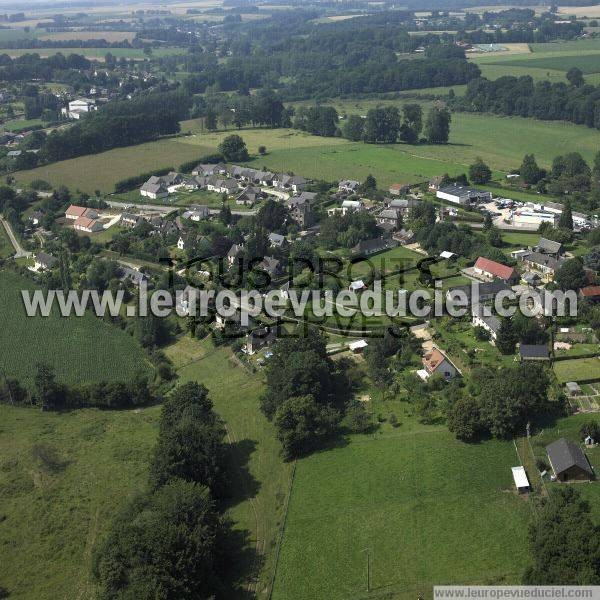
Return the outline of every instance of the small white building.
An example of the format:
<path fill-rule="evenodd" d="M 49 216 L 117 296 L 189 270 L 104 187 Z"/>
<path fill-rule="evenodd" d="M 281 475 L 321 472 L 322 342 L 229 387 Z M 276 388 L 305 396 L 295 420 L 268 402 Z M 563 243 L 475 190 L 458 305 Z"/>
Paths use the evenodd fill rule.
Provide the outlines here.
<path fill-rule="evenodd" d="M 513 225 L 528 227 L 533 229 L 546 222 L 550 223 L 555 227 L 557 220 L 557 214 L 548 212 L 524 211 L 516 211 L 511 216 L 511 220 Z"/>
<path fill-rule="evenodd" d="M 97 110 L 97 106 L 95 100 L 82 98 L 69 102 L 68 107 L 62 108 L 60 113 L 64 116 L 71 119 L 78 120 L 84 115 Z"/>
<path fill-rule="evenodd" d="M 365 284 L 363 280 L 357 280 L 352 282 L 351 282 L 349 286 L 349 291 L 357 292 L 365 290 L 367 287 Z"/>
<path fill-rule="evenodd" d="M 530 491 L 530 484 L 527 475 L 523 466 L 516 467 L 512 467 L 512 474 L 516 489 L 521 493 L 525 493 Z"/>
<path fill-rule="evenodd" d="M 358 212 L 363 210 L 364 208 L 362 201 L 358 200 L 343 200 L 341 207 L 341 211 L 343 215 L 349 212 Z"/>

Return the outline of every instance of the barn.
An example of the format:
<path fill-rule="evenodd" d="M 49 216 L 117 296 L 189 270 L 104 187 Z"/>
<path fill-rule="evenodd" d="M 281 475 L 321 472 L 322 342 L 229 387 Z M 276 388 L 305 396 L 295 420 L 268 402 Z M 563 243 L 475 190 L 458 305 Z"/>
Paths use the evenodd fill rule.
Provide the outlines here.
<path fill-rule="evenodd" d="M 590 480 L 594 477 L 594 473 L 590 464 L 586 456 L 580 446 L 564 438 L 561 438 L 546 447 L 547 454 L 555 476 L 557 480 L 562 482 Z"/>

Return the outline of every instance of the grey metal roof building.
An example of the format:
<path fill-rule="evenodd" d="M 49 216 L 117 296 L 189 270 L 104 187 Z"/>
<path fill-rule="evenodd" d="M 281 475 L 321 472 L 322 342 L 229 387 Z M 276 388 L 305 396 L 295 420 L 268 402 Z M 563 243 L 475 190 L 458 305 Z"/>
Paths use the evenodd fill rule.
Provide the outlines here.
<path fill-rule="evenodd" d="M 562 438 L 545 447 L 556 478 L 561 481 L 578 480 L 593 479 L 594 473 L 586 456 L 578 445 L 564 438 Z"/>

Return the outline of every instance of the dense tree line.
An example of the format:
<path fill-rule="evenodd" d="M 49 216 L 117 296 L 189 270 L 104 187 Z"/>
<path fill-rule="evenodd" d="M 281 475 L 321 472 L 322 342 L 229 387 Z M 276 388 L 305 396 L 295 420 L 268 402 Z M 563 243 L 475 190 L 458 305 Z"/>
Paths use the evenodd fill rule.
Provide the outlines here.
<path fill-rule="evenodd" d="M 42 159 L 51 162 L 88 154 L 94 154 L 117 147 L 137 144 L 155 139 L 160 136 L 179 132 L 179 121 L 186 113 L 190 104 L 190 98 L 182 94 L 174 92 L 161 94 L 151 94 L 131 101 L 111 103 L 95 112 L 88 115 L 79 122 L 67 129 L 53 131 L 47 138 L 41 153 Z"/>
<path fill-rule="evenodd" d="M 45 410 L 58 410 L 88 407 L 94 407 L 116 409 L 132 408 L 146 405 L 157 400 L 150 389 L 147 377 L 140 373 L 129 381 L 101 382 L 82 385 L 67 385 L 57 381 L 54 369 L 48 365 L 40 363 L 36 367 L 34 392 L 30 394 L 25 386 L 15 379 L 7 378 L 0 381 L 0 397 L 5 403 L 36 406 Z"/>
<path fill-rule="evenodd" d="M 232 596 L 237 585 L 232 579 L 230 570 L 239 548 L 233 546 L 229 525 L 220 512 L 225 489 L 226 447 L 224 443 L 225 427 L 214 411 L 205 387 L 192 382 L 176 389 L 165 401 L 161 413 L 158 439 L 151 460 L 148 489 L 129 502 L 116 517 L 107 538 L 95 553 L 93 570 L 100 586 L 101 599 L 135 598 L 149 600 L 153 598 L 204 599 Z"/>
<path fill-rule="evenodd" d="M 522 583 L 528 585 L 600 585 L 600 528 L 593 520 L 589 503 L 583 499 L 579 491 L 573 487 L 562 487 L 551 491 L 549 498 L 543 500 L 541 508 L 536 514 L 533 522 L 529 528 L 529 543 L 533 562 L 526 570 Z"/>
<path fill-rule="evenodd" d="M 600 129 L 600 87 L 582 83 L 578 78 L 574 79 L 576 86 L 567 82 L 534 81 L 530 76 L 504 76 L 492 81 L 482 78 L 472 79 L 468 84 L 464 97 L 454 99 L 453 105 L 456 109 L 477 112 L 490 112 L 511 116 L 531 117 L 546 120 L 563 120 Z"/>
<path fill-rule="evenodd" d="M 6 81 L 10 82 L 23 80 L 28 81 L 32 80 L 59 81 L 64 79 L 64 74 L 69 71 L 85 70 L 90 69 L 91 62 L 82 55 L 74 54 L 65 55 L 58 53 L 47 58 L 42 58 L 37 54 L 26 54 L 13 58 L 5 54 L 0 54 L 0 81 Z"/>

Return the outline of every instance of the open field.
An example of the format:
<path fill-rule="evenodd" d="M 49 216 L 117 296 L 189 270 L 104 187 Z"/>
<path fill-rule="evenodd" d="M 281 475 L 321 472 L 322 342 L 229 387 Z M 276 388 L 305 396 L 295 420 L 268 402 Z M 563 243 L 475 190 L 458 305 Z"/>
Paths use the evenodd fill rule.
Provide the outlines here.
<path fill-rule="evenodd" d="M 254 167 L 294 173 L 309 177 L 333 181 L 348 177 L 363 179 L 371 172 L 382 186 L 397 182 L 419 182 L 443 173 L 456 174 L 465 172 L 477 156 L 481 156 L 495 171 L 506 171 L 518 167 L 525 153 L 534 153 L 540 166 L 549 167 L 556 153 L 578 151 L 591 163 L 600 145 L 600 133 L 596 130 L 567 123 L 456 112 L 452 117 L 450 143 L 446 145 L 372 145 L 351 142 L 338 138 L 322 138 L 287 129 L 244 129 L 238 132 L 245 140 L 251 154 L 256 154 L 259 145 L 267 146 L 267 156 L 257 156 L 251 163 Z M 165 139 L 136 146 L 116 149 L 94 156 L 85 156 L 17 173 L 16 180 L 25 184 L 35 179 L 44 179 L 55 185 L 64 185 L 92 193 L 96 188 L 105 193 L 113 192 L 115 182 L 129 176 L 171 166 L 177 168 L 181 163 L 198 158 L 214 150 L 222 139 L 234 132 L 202 133 L 198 121 L 184 121 L 181 131 L 193 133 L 189 136 Z M 334 102 L 340 112 L 363 114 L 376 104 L 394 104 L 400 106 L 406 101 L 352 101 Z M 491 132 L 495 141 L 490 145 Z"/>
<path fill-rule="evenodd" d="M 129 334 L 88 313 L 83 317 L 62 318 L 56 310 L 48 317 L 27 317 L 19 290 L 34 290 L 32 283 L 13 273 L 0 272 L 0 332 L 0 373 L 32 386 L 36 362 L 46 362 L 55 368 L 58 382 L 78 384 L 106 380 L 127 380 L 140 371 L 151 373 L 152 369 L 142 350 Z"/>
<path fill-rule="evenodd" d="M 600 52 L 592 54 L 586 54 L 572 55 L 568 54 L 552 56 L 545 56 L 530 58 L 525 58 L 494 62 L 497 65 L 503 65 L 513 67 L 528 67 L 563 71 L 567 71 L 572 67 L 578 67 L 584 74 L 597 73 L 600 69 Z"/>
<path fill-rule="evenodd" d="M 410 598 L 429 595 L 433 583 L 518 583 L 527 560 L 526 525 L 530 509 L 527 503 L 514 492 L 510 468 L 519 462 L 512 442 L 492 441 L 470 446 L 459 442 L 440 427 L 427 430 L 353 439 L 347 446 L 314 455 L 298 462 L 273 596 L 275 600 L 302 598 L 328 598 L 333 600 L 366 597 L 367 548 L 371 559 L 371 590 L 377 597 Z"/>
<path fill-rule="evenodd" d="M 40 126 L 44 126 L 45 122 L 40 119 L 14 119 L 16 120 L 7 121 L 2 124 L 2 128 L 7 131 L 17 133 L 25 129 Z"/>
<path fill-rule="evenodd" d="M 0 405 L 0 500 L 2 519 L 0 526 L 0 545 L 3 551 L 0 566 L 0 580 L 14 598 L 22 600 L 54 600 L 58 598 L 95 598 L 96 590 L 90 573 L 92 553 L 107 532 L 113 515 L 129 498 L 142 489 L 146 482 L 148 461 L 158 426 L 159 407 L 130 411 L 101 411 L 92 409 L 58 413 Z M 52 460 L 44 461 L 38 457 L 47 455 Z"/>
<path fill-rule="evenodd" d="M 110 43 L 115 42 L 120 42 L 126 40 L 132 41 L 135 36 L 135 32 L 113 31 L 69 31 L 65 32 L 58 32 L 42 34 L 38 34 L 38 39 L 43 40 L 57 41 L 74 40 L 80 40 L 84 41 L 91 40 L 103 39 Z M 112 49 L 106 49 L 110 51 Z"/>
<path fill-rule="evenodd" d="M 282 462 L 279 454 L 280 448 L 273 425 L 269 423 L 259 409 L 259 400 L 263 387 L 261 377 L 249 372 L 232 358 L 230 352 L 223 348 L 215 349 L 208 340 L 198 341 L 186 336 L 167 349 L 167 354 L 173 360 L 182 384 L 191 380 L 200 382 L 207 387 L 216 410 L 225 421 L 229 434 L 234 442 L 232 457 L 236 465 L 236 470 L 232 476 L 234 496 L 231 500 L 229 513 L 235 524 L 236 528 L 249 533 L 248 543 L 257 548 L 264 561 L 256 590 L 262 591 L 268 586 L 274 565 L 274 551 L 283 511 L 284 499 L 288 490 L 292 464 Z"/>
<path fill-rule="evenodd" d="M 554 371 L 557 378 L 560 383 L 565 383 L 571 381 L 578 381 L 587 380 L 600 377 L 600 358 L 595 357 L 593 358 L 583 358 L 571 360 L 559 361 L 555 362 L 553 366 Z"/>
<path fill-rule="evenodd" d="M 0 52 L 0 54 L 4 53 L 13 58 L 27 54 L 37 54 L 41 57 L 46 57 L 61 53 L 66 56 L 72 54 L 82 55 L 91 60 L 96 60 L 103 61 L 106 54 L 111 53 L 114 57 L 119 58 L 123 57 L 142 60 L 146 58 L 142 49 L 130 48 L 37 48 L 33 49 L 6 49 Z M 172 47 L 165 47 L 153 49 L 153 56 L 160 57 L 186 53 L 184 49 Z"/>

